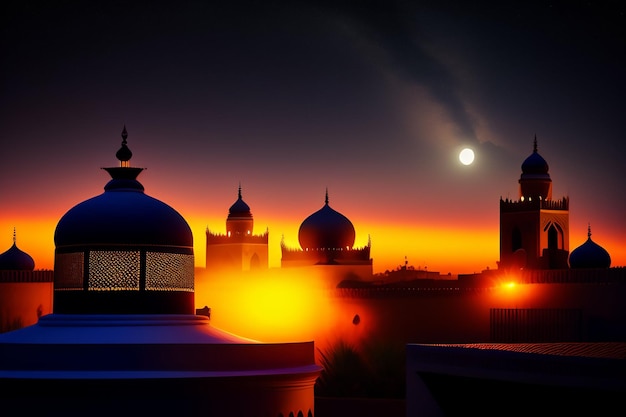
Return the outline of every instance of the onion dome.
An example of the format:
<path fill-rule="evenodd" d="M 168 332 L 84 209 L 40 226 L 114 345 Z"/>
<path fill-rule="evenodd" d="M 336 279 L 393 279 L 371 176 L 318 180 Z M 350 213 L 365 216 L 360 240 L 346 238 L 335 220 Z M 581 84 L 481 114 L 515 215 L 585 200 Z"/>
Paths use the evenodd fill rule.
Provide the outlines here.
<path fill-rule="evenodd" d="M 520 196 L 525 197 L 547 199 L 551 199 L 552 188 L 551 179 L 549 173 L 549 167 L 547 161 L 537 152 L 537 139 L 535 135 L 533 153 L 525 159 L 521 166 L 522 172 L 519 180 L 520 186 Z"/>
<path fill-rule="evenodd" d="M 352 248 L 355 240 L 355 230 L 353 225 L 347 217 L 331 208 L 329 205 L 328 194 L 326 190 L 325 204 L 322 208 L 309 216 L 304 220 L 300 226 L 298 236 L 300 245 L 302 249 L 339 249 Z"/>
<path fill-rule="evenodd" d="M 250 236 L 253 231 L 253 217 L 249 206 L 243 201 L 241 191 L 241 186 L 239 186 L 238 193 L 238 198 L 232 206 L 230 207 L 228 216 L 226 222 L 226 227 L 228 237 L 235 236 Z"/>
<path fill-rule="evenodd" d="M 579 269 L 584 268 L 609 268 L 611 263 L 611 259 L 609 254 L 603 247 L 592 241 L 591 236 L 591 230 L 589 226 L 588 231 L 588 238 L 583 244 L 572 251 L 569 257 L 569 263 L 571 268 Z"/>
<path fill-rule="evenodd" d="M 190 313 L 194 311 L 193 295 L 194 275 L 193 237 L 190 227 L 182 216 L 170 206 L 144 193 L 144 186 L 136 180 L 143 168 L 130 167 L 129 160 L 132 155 L 126 143 L 127 133 L 124 126 L 122 146 L 116 155 L 121 166 L 104 168 L 112 178 L 104 187 L 104 193 L 79 203 L 62 216 L 55 229 L 54 308 L 55 313 L 118 313 L 123 314 L 146 313 Z"/>
<path fill-rule="evenodd" d="M 233 205 L 229 209 L 228 219 L 252 219 L 252 214 L 248 205 L 243 201 L 241 191 L 241 186 L 239 186 L 238 193 L 238 198 Z"/>
<path fill-rule="evenodd" d="M 25 252 L 19 249 L 16 245 L 16 234 L 14 228 L 13 239 L 13 245 L 6 251 L 0 255 L 0 270 L 19 270 L 30 271 L 34 270 L 35 264 L 33 258 Z"/>
<path fill-rule="evenodd" d="M 535 136 L 533 153 L 528 157 L 524 161 L 521 166 L 522 172 L 522 176 L 536 175 L 543 176 L 549 176 L 548 172 L 549 168 L 548 164 L 544 158 L 538 153 L 537 148 L 537 141 Z"/>

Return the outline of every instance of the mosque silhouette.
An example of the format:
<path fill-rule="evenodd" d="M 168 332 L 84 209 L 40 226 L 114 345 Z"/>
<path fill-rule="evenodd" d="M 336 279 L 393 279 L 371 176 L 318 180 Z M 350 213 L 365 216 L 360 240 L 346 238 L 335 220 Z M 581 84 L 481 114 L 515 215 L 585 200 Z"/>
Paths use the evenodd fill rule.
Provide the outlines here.
<path fill-rule="evenodd" d="M 147 195 L 137 177 L 143 169 L 130 166 L 131 153 L 127 145 L 127 133 L 124 127 L 122 146 L 116 155 L 121 166 L 105 168 L 111 176 L 102 193 L 71 208 L 59 221 L 55 233 L 54 304 L 52 313 L 40 317 L 36 324 L 0 334 L 0 409 L 3 415 L 110 416 L 140 411 L 149 415 L 196 414 L 199 410 L 208 415 L 257 416 L 313 416 L 313 387 L 321 368 L 315 364 L 313 342 L 261 343 L 225 332 L 211 326 L 208 317 L 195 314 L 193 236 L 187 222 L 170 206 Z M 14 248 L 0 258 L 11 267 L 34 267 L 27 255 Z"/>
<path fill-rule="evenodd" d="M 137 178 L 143 168 L 131 167 L 125 127 L 117 157 L 121 166 L 105 168 L 111 177 L 101 194 L 72 207 L 59 221 L 55 232 L 55 271 L 36 271 L 31 257 L 17 248 L 15 233 L 12 247 L 0 256 L 0 301 L 7 306 L 15 283 L 30 285 L 39 306 L 34 324 L 0 334 L 0 394 L 6 407 L 55 415 L 112 414 L 116 406 L 141 407 L 148 412 L 208 410 L 220 415 L 314 416 L 314 384 L 322 369 L 316 364 L 313 342 L 262 343 L 213 328 L 207 315 L 196 314 L 193 237 L 186 221 L 170 206 L 147 195 Z M 500 258 L 497 269 L 462 275 L 453 281 L 435 272 L 400 270 L 384 275 L 384 281 L 372 274 L 371 243 L 355 249 L 355 229 L 348 217 L 330 207 L 327 190 L 323 207 L 302 221 L 298 238 L 301 248 L 289 248 L 281 241 L 281 269 L 320 269 L 336 297 L 356 306 L 356 313 L 332 323 L 344 335 L 366 327 L 370 338 L 399 342 L 407 345 L 407 415 L 450 415 L 470 411 L 498 414 L 497 404 L 459 403 L 459 396 L 489 389 L 515 402 L 515 394 L 540 398 L 558 413 L 558 403 L 575 396 L 567 411 L 592 402 L 602 402 L 604 411 L 616 406 L 625 393 L 626 313 L 621 306 L 626 293 L 626 268 L 612 267 L 610 254 L 591 238 L 591 225 L 586 242 L 569 252 L 569 197 L 552 200 L 552 182 L 547 161 L 539 154 L 536 136 L 531 155 L 522 162 L 518 200 L 500 199 Z M 224 235 L 207 230 L 206 270 L 254 271 L 267 269 L 268 231 L 254 235 L 252 211 L 243 199 L 240 185 L 237 198 L 229 210 Z M 502 284 L 514 274 L 516 283 L 535 291 L 534 297 L 503 296 Z M 53 302 L 43 307 L 46 286 L 53 285 Z M 527 401 L 522 409 L 530 412 L 539 406 L 537 401 Z M 438 326 L 427 319 L 438 316 Z"/>

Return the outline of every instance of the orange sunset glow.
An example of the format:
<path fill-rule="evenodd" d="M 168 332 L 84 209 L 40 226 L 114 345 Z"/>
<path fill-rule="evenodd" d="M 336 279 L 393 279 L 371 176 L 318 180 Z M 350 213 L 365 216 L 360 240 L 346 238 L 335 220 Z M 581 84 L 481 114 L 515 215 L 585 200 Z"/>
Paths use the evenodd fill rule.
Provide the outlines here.
<path fill-rule="evenodd" d="M 0 415 L 125 416 L 141 410 L 150 417 L 236 416 L 381 417 L 481 415 L 612 415 L 626 399 L 626 196 L 624 184 L 626 68 L 626 5 L 616 1 L 514 2 L 388 0 L 359 2 L 303 0 L 293 1 L 53 1 L 6 1 L 2 8 L 0 98 Z"/>
<path fill-rule="evenodd" d="M 491 228 L 483 227 L 477 229 L 465 228 L 433 227 L 432 222 L 427 225 L 415 225 L 355 224 L 357 235 L 355 245 L 357 247 L 367 244 L 368 234 L 372 241 L 372 253 L 374 273 L 380 273 L 386 270 L 392 270 L 404 264 L 406 256 L 410 264 L 417 268 L 426 269 L 444 274 L 474 273 L 489 268 L 496 268 L 499 255 L 499 235 L 497 217 L 487 222 L 492 224 Z M 16 230 L 18 247 L 34 257 L 37 269 L 54 269 L 54 232 L 58 218 L 42 219 L 34 213 L 22 218 L 18 213 L 9 222 L 4 216 L 0 224 L 5 232 L 0 238 L 6 251 L 11 245 L 14 226 Z M 283 233 L 287 244 L 293 247 L 297 246 L 298 227 L 304 218 L 288 223 L 282 220 L 263 219 L 252 206 L 256 221 L 255 232 L 265 231 L 265 224 L 269 230 L 269 258 L 270 268 L 280 268 L 280 240 Z M 222 219 L 210 220 L 192 217 L 186 219 L 191 226 L 194 236 L 195 263 L 197 267 L 205 267 L 204 255 L 206 248 L 205 230 L 208 226 L 211 231 L 224 232 L 224 214 Z M 611 253 L 613 265 L 626 265 L 626 255 L 621 240 L 608 235 L 602 238 L 602 245 Z M 583 243 L 587 237 L 587 229 L 584 225 L 578 230 L 570 229 L 570 249 Z M 594 224 L 594 230 L 599 231 L 601 224 Z M 311 212 L 319 208 L 313 205 Z M 346 212 L 350 218 L 356 217 Z M 227 211 L 228 203 L 223 211 Z"/>

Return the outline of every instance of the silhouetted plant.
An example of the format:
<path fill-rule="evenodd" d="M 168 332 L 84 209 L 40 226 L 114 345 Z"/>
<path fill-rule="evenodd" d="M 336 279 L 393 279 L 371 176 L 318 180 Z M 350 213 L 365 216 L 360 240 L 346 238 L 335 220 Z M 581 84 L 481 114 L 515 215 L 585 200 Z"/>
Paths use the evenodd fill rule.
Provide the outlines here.
<path fill-rule="evenodd" d="M 321 364 L 323 369 L 315 385 L 315 389 L 316 395 L 334 397 L 360 397 L 365 395 L 366 391 L 364 384 L 366 377 L 366 366 L 357 350 L 341 339 L 336 344 L 327 349 L 326 352 L 319 351 Z"/>
<path fill-rule="evenodd" d="M 374 342 L 366 343 L 359 349 L 348 344 L 344 340 L 340 340 L 324 352 L 319 351 L 323 369 L 315 385 L 315 394 L 319 396 L 338 397 L 396 398 L 405 398 L 405 353 L 403 345 L 397 345 L 381 342 Z"/>

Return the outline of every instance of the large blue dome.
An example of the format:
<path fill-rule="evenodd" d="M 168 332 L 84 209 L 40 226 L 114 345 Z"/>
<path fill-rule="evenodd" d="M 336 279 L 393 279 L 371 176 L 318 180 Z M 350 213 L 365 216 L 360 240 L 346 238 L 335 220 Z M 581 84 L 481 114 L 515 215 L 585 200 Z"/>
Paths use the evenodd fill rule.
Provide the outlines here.
<path fill-rule="evenodd" d="M 184 247 L 193 246 L 193 237 L 189 225 L 179 213 L 167 204 L 145 194 L 141 185 L 136 181 L 121 180 L 113 178 L 107 185 L 104 193 L 76 205 L 63 215 L 57 225 L 54 236 L 56 248 L 71 245 L 102 245 L 118 243 L 122 241 L 126 244 L 179 246 Z"/>
<path fill-rule="evenodd" d="M 299 242 L 302 249 L 344 249 L 353 247 L 355 239 L 355 230 L 353 225 L 347 217 L 331 208 L 328 203 L 328 194 L 326 194 L 325 203 L 322 208 L 309 216 L 301 223 L 299 230 Z"/>
<path fill-rule="evenodd" d="M 116 154 L 121 163 L 119 167 L 104 168 L 113 178 L 104 186 L 104 193 L 76 205 L 62 216 L 55 230 L 54 313 L 71 314 L 187 314 L 194 312 L 194 264 L 192 231 L 183 217 L 170 206 L 144 193 L 144 188 L 136 179 L 143 169 L 129 166 L 129 160 L 132 155 L 126 144 L 127 133 L 124 127 L 122 147 Z"/>
<path fill-rule="evenodd" d="M 589 230 L 587 240 L 580 246 L 575 249 L 570 253 L 569 260 L 570 267 L 575 269 L 590 268 L 609 268 L 611 264 L 611 258 L 608 252 L 603 247 L 592 241 L 590 228 Z"/>

